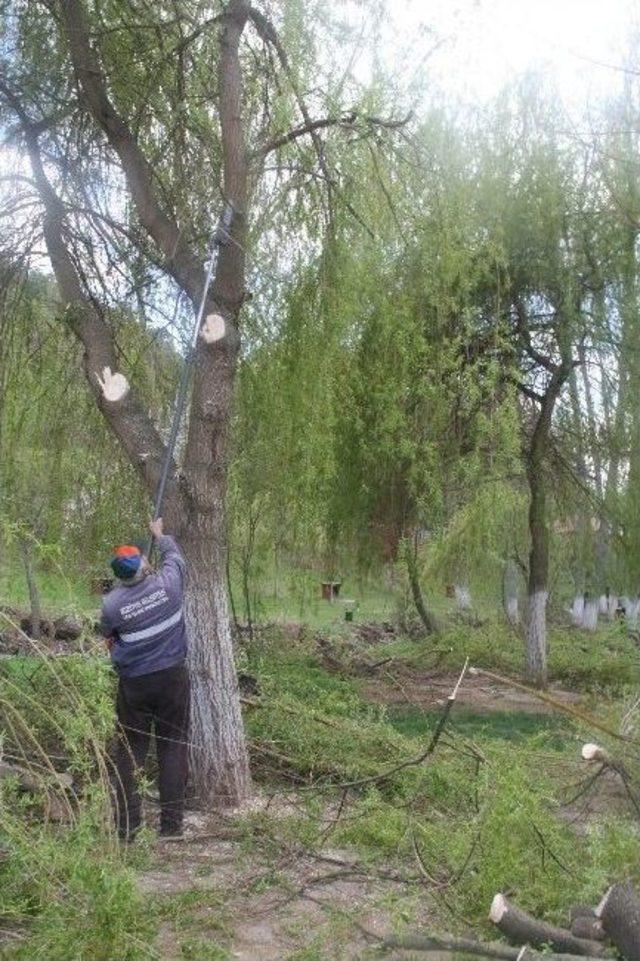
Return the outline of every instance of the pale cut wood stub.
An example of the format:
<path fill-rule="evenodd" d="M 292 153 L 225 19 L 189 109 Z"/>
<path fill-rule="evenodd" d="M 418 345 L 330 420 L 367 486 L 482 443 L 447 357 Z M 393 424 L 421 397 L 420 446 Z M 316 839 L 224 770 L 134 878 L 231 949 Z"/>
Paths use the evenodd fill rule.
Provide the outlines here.
<path fill-rule="evenodd" d="M 594 761 L 606 762 L 609 758 L 605 750 L 595 743 L 585 743 L 581 750 L 581 755 L 584 760 L 589 762 Z"/>
<path fill-rule="evenodd" d="M 105 400 L 111 403 L 116 403 L 124 399 L 129 391 L 129 384 L 125 376 L 116 372 L 113 374 L 110 367 L 105 367 L 102 372 L 102 376 L 98 373 L 95 374 L 96 379 L 102 391 Z"/>
<path fill-rule="evenodd" d="M 489 918 L 493 923 L 498 924 L 502 918 L 507 909 L 506 900 L 502 894 L 498 892 L 493 899 L 490 911 Z"/>
<path fill-rule="evenodd" d="M 200 335 L 206 344 L 210 344 L 214 343 L 225 337 L 226 333 L 226 326 L 224 318 L 219 314 L 213 313 L 207 315 L 200 331 Z"/>

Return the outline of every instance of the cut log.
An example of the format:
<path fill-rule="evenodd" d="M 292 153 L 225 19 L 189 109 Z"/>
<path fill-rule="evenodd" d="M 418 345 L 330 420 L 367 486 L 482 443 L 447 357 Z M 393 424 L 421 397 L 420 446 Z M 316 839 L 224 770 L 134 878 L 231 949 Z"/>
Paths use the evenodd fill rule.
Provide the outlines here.
<path fill-rule="evenodd" d="M 526 947 L 511 947 L 502 943 L 483 943 L 464 938 L 455 938 L 449 935 L 439 935 L 435 936 L 407 934 L 402 936 L 390 936 L 380 941 L 380 947 L 384 950 L 398 949 L 404 951 L 433 952 L 448 952 L 458 955 L 472 955 L 496 959 L 500 961 L 578 961 L 583 956 L 563 953 L 539 952 Z M 377 935 L 372 935 L 373 939 L 378 940 Z"/>
<path fill-rule="evenodd" d="M 55 638 L 61 640 L 76 640 L 83 634 L 83 624 L 80 619 L 71 615 L 65 615 L 55 620 L 53 625 Z"/>
<path fill-rule="evenodd" d="M 597 915 L 607 936 L 616 946 L 627 961 L 640 961 L 640 896 L 637 890 L 629 883 L 621 883 L 611 887 L 596 910 Z"/>
<path fill-rule="evenodd" d="M 598 918 L 594 917 L 581 916 L 573 919 L 571 925 L 571 933 L 579 938 L 597 941 L 605 941 L 605 935 L 601 922 Z"/>
<path fill-rule="evenodd" d="M 497 894 L 493 900 L 489 917 L 492 922 L 511 940 L 518 944 L 527 944 L 537 947 L 550 946 L 554 951 L 593 957 L 603 956 L 604 946 L 597 942 L 576 937 L 569 931 L 538 920 L 511 903 L 501 894 Z"/>
<path fill-rule="evenodd" d="M 37 623 L 32 620 L 31 616 L 22 616 L 19 622 L 20 630 L 26 635 L 33 640 L 39 640 L 43 634 L 51 637 L 53 631 L 53 626 L 51 621 L 42 617 L 38 618 Z"/>
<path fill-rule="evenodd" d="M 578 918 L 586 917 L 589 918 L 596 918 L 596 908 L 589 905 L 576 904 L 570 908 L 570 919 L 572 922 Z"/>
<path fill-rule="evenodd" d="M 45 771 L 43 776 L 35 772 L 21 766 L 0 761 L 0 779 L 10 778 L 16 779 L 22 790 L 31 793 L 37 793 L 47 789 L 49 783 L 60 789 L 69 790 L 73 787 L 73 777 L 66 773 Z"/>
<path fill-rule="evenodd" d="M 581 755 L 584 761 L 598 761 L 602 763 L 607 763 L 609 759 L 605 750 L 595 743 L 585 743 L 581 750 Z"/>

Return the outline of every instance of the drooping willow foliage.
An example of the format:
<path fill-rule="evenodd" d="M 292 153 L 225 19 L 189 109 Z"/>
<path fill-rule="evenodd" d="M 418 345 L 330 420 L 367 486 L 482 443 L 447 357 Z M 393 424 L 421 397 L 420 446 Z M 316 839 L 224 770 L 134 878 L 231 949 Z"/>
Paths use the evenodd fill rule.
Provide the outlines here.
<path fill-rule="evenodd" d="M 621 99 L 602 108 L 592 137 L 576 137 L 543 81 L 519 80 L 490 107 L 458 113 L 435 107 L 408 121 L 398 139 L 362 138 L 360 131 L 326 140 L 328 162 L 336 175 L 329 216 L 315 184 L 301 174 L 313 151 L 308 143 L 291 144 L 281 167 L 262 183 L 251 232 L 250 275 L 254 298 L 245 306 L 234 418 L 234 453 L 228 493 L 231 568 L 258 583 L 267 571 L 310 569 L 330 578 L 347 569 L 365 571 L 396 561 L 404 537 L 420 546 L 425 574 L 494 591 L 508 562 L 525 562 L 528 548 L 526 454 L 535 408 L 531 395 L 544 390 L 547 374 L 522 352 L 523 337 L 541 354 L 554 353 L 547 322 L 554 302 L 573 304 L 566 328 L 576 365 L 556 407 L 545 461 L 554 584 L 563 594 L 614 587 L 633 595 L 640 587 L 640 331 L 637 282 L 640 203 L 635 175 L 640 113 L 631 78 Z M 21 270 L 4 278 L 0 431 L 3 516 L 8 524 L 26 525 L 40 538 L 96 565 L 113 539 L 143 525 L 148 502 L 87 398 L 72 340 L 48 334 L 59 323 L 51 280 Z M 140 315 L 144 305 L 129 301 L 111 309 L 124 368 L 151 404 L 157 423 L 166 430 L 179 366 L 179 338 L 163 335 L 152 314 Z M 283 21 L 300 79 L 313 73 L 313 50 L 294 43 L 302 6 L 290 4 Z M 391 101 L 381 79 L 359 98 L 373 112 Z M 517 326 L 516 304 L 526 305 L 526 332 Z M 180 178 L 179 159 L 172 147 L 170 178 Z M 156 306 L 170 313 L 167 292 L 156 295 Z M 259 97 L 260 77 L 250 82 L 250 97 Z M 194 107 L 188 123 L 200 123 Z"/>

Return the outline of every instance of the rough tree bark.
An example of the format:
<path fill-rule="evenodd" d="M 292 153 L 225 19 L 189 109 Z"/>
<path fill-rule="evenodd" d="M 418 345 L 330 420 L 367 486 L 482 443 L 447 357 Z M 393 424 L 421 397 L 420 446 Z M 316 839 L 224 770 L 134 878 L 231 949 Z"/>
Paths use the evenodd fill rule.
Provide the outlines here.
<path fill-rule="evenodd" d="M 30 545 L 25 537 L 19 537 L 19 546 L 25 572 L 25 578 L 27 583 L 30 605 L 30 636 L 35 640 L 39 640 L 41 635 L 42 610 L 39 591 L 32 560 Z"/>
<path fill-rule="evenodd" d="M 417 561 L 417 544 L 412 545 L 407 538 L 404 544 L 404 553 L 410 587 L 414 605 L 427 634 L 433 634 L 438 632 L 438 625 L 435 618 L 428 609 L 425 602 L 420 583 Z"/>
<path fill-rule="evenodd" d="M 542 353 L 533 344 L 524 305 L 516 301 L 516 320 L 521 347 L 528 359 L 544 372 L 546 379 L 544 392 L 540 393 L 521 383 L 519 388 L 538 408 L 524 453 L 530 494 L 529 517 L 530 547 L 527 596 L 527 614 L 525 628 L 525 676 L 530 683 L 544 688 L 547 683 L 546 609 L 548 594 L 549 548 L 549 530 L 547 520 L 547 493 L 546 464 L 555 405 L 574 367 L 566 331 L 567 322 L 560 309 L 555 314 L 555 338 L 560 358 L 558 362 Z"/>

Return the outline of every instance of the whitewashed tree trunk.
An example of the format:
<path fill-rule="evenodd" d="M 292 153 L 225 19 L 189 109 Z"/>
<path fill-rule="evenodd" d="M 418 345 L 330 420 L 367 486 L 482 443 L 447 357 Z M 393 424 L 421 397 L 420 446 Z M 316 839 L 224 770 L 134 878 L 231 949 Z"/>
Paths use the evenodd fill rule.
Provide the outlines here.
<path fill-rule="evenodd" d="M 610 621 L 615 619 L 618 606 L 618 599 L 617 595 L 611 594 L 608 599 L 607 610 L 607 615 Z"/>
<path fill-rule="evenodd" d="M 585 604 L 583 594 L 577 594 L 574 599 L 571 611 L 571 617 L 573 625 L 577 627 L 582 627 L 584 618 Z"/>
<path fill-rule="evenodd" d="M 626 599 L 626 609 L 625 618 L 628 628 L 634 630 L 638 628 L 638 616 L 640 608 L 640 601 L 637 597 L 632 599 Z"/>
<path fill-rule="evenodd" d="M 585 630 L 594 631 L 597 629 L 598 621 L 598 612 L 599 604 L 596 599 L 585 601 L 583 621 L 583 627 Z"/>
<path fill-rule="evenodd" d="M 518 593 L 519 573 L 517 568 L 513 561 L 509 560 L 505 564 L 502 581 L 502 596 L 505 615 L 510 626 L 514 628 L 519 626 L 520 620 L 519 600 Z"/>
<path fill-rule="evenodd" d="M 599 597 L 599 613 L 604 616 L 608 613 L 608 597 L 604 594 Z"/>
<path fill-rule="evenodd" d="M 455 585 L 454 590 L 457 606 L 460 611 L 469 611 L 471 608 L 471 596 L 468 587 L 459 585 Z"/>
<path fill-rule="evenodd" d="M 547 591 L 539 591 L 528 595 L 528 604 L 527 619 L 525 631 L 526 639 L 526 677 L 541 684 L 546 683 L 546 607 L 548 595 Z"/>

